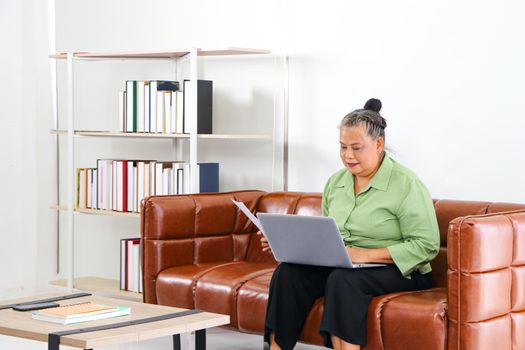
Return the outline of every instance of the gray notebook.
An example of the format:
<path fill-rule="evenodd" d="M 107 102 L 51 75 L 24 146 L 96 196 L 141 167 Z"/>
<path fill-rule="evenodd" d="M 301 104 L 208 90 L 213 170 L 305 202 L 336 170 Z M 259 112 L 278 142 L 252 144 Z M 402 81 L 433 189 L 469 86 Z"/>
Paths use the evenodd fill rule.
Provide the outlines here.
<path fill-rule="evenodd" d="M 353 264 L 347 252 L 341 235 L 334 218 L 330 217 L 290 215 L 265 213 L 258 213 L 257 216 L 274 255 L 277 261 L 291 263 L 332 267 L 351 268 L 380 267 L 386 264 Z"/>

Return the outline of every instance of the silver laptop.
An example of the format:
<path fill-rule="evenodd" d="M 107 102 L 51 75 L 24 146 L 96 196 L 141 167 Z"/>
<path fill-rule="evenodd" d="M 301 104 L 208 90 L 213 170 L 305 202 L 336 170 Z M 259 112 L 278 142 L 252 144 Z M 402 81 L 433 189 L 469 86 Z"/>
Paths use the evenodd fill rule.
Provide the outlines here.
<path fill-rule="evenodd" d="M 282 262 L 321 266 L 348 268 L 364 268 L 385 266 L 385 264 L 353 264 L 347 252 L 341 235 L 334 218 L 330 217 L 310 216 L 291 215 L 264 213 L 258 213 L 257 216 L 274 255 L 277 261 Z"/>

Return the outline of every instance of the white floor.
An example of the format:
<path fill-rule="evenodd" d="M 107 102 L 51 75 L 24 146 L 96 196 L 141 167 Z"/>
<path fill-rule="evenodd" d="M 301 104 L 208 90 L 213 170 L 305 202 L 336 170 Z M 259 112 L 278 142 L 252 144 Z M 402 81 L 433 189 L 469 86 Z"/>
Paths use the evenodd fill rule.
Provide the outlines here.
<path fill-rule="evenodd" d="M 215 328 L 207 330 L 207 350 L 259 350 L 263 348 L 262 336 L 241 333 L 221 328 Z M 145 341 L 138 343 L 130 343 L 123 345 L 93 349 L 96 350 L 173 350 L 173 345 L 171 337 L 165 337 L 157 339 Z M 0 350 L 47 350 L 47 343 L 40 342 L 16 338 L 12 337 L 0 336 Z M 183 334 L 181 338 L 181 344 L 182 350 L 194 350 L 194 337 L 190 334 Z M 302 344 L 298 344 L 294 349 L 301 350 L 313 350 L 326 349 L 321 347 Z M 69 347 L 61 346 L 61 350 L 70 349 L 74 349 Z"/>

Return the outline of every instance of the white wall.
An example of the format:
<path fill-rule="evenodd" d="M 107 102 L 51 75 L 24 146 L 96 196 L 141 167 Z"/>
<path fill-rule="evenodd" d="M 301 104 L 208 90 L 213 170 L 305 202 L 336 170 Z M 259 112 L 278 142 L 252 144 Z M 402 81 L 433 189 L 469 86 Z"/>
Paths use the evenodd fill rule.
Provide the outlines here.
<path fill-rule="evenodd" d="M 377 97 L 383 100 L 383 114 L 388 120 L 387 143 L 400 161 L 414 170 L 426 183 L 434 198 L 446 198 L 497 201 L 525 202 L 525 140 L 522 136 L 525 123 L 523 116 L 525 105 L 525 43 L 522 38 L 525 27 L 522 17 L 525 5 L 518 1 L 444 1 L 434 2 L 406 1 L 364 1 L 295 2 L 293 14 L 291 76 L 291 165 L 290 169 L 291 189 L 320 191 L 325 180 L 339 165 L 336 125 L 347 112 L 362 106 L 369 97 Z"/>
<path fill-rule="evenodd" d="M 320 191 L 327 177 L 340 167 L 337 146 L 337 123 L 346 113 L 361 106 L 370 97 L 382 98 L 384 106 L 383 114 L 388 119 L 387 142 L 397 158 L 421 176 L 435 198 L 445 198 L 524 202 L 524 141 L 522 137 L 525 82 L 525 45 L 521 38 L 525 25 L 520 17 L 525 5 L 517 1 L 442 1 L 438 3 L 411 1 L 286 1 L 167 1 L 82 1 L 60 0 L 56 2 L 57 50 L 111 50 L 238 46 L 269 48 L 290 54 L 290 190 Z M 54 270 L 54 221 L 46 206 L 53 202 L 53 139 L 47 134 L 51 123 L 47 70 L 46 5 L 34 0 L 19 1 L 2 1 L 2 43 L 10 55 L 2 56 L 2 75 L 9 84 L 2 84 L 2 118 L 9 131 L 0 141 L 3 162 L 2 183 L 6 185 L 0 214 L 4 243 L 2 247 L 2 270 L 8 281 L 1 289 L 5 293 L 18 292 L 34 286 L 37 274 L 44 282 Z M 138 233 L 137 222 L 101 218 L 91 219 L 77 219 L 79 227 L 96 227 L 79 235 L 78 241 L 93 244 L 117 229 L 114 239 Z M 247 95 L 221 96 L 231 110 L 240 105 L 249 110 L 258 100 L 256 92 Z M 83 261 L 97 260 L 96 270 L 105 269 L 113 276 L 116 271 L 114 262 L 99 262 L 87 248 L 79 257 Z M 253 71 L 256 77 L 261 76 L 263 100 L 271 96 L 272 84 L 262 79 L 269 74 Z M 252 179 L 249 174 L 232 181 L 249 184 Z M 102 246 L 107 253 L 113 251 L 114 246 Z M 263 62 L 263 66 L 269 69 L 275 62 Z M 109 74 L 118 74 L 110 67 L 104 70 Z M 225 121 L 221 128 L 236 127 Z M 90 263 L 81 267 L 89 274 Z M 237 149 L 250 150 L 244 145 L 237 145 Z M 253 62 L 248 67 L 255 67 L 262 62 Z M 115 145 L 105 147 L 110 154 Z M 231 78 L 242 79 L 244 73 Z M 223 74 L 213 70 L 208 74 Z"/>
<path fill-rule="evenodd" d="M 2 45 L 2 54 L 0 60 L 1 83 L 0 88 L 0 104 L 2 108 L 0 117 L 4 132 L 0 140 L 0 158 L 2 162 L 0 177 L 3 199 L 0 203 L 0 233 L 2 240 L 0 247 L 0 273 L 2 280 L 0 287 L 0 299 L 34 293 L 37 288 L 37 283 L 49 280 L 54 274 L 54 257 L 56 253 L 55 245 L 53 213 L 48 209 L 53 189 L 49 170 L 53 160 L 50 150 L 52 142 L 48 132 L 51 122 L 49 71 L 47 56 L 47 2 L 31 1 L 2 0 L 0 4 L 0 41 Z"/>

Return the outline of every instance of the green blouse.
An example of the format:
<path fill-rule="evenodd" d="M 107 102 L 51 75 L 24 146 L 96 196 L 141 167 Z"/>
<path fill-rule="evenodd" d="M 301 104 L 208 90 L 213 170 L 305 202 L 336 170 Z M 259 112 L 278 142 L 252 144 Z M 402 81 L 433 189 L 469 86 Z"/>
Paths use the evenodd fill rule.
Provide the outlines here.
<path fill-rule="evenodd" d="M 342 169 L 331 176 L 328 181 L 323 192 L 322 205 L 323 215 L 334 217 L 344 240 L 346 245 L 364 248 L 388 248 L 394 262 L 404 276 L 409 278 L 410 273 L 418 269 L 422 274 L 431 271 L 430 262 L 437 254 L 440 246 L 438 225 L 432 200 L 428 191 L 424 185 L 415 174 L 386 155 L 380 167 L 367 186 L 356 196 L 354 192 L 354 182 L 353 175 L 346 169 Z"/>

